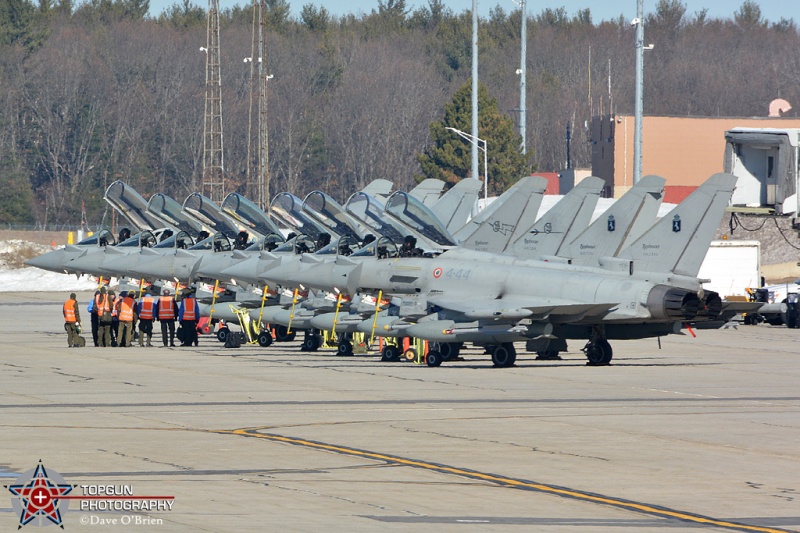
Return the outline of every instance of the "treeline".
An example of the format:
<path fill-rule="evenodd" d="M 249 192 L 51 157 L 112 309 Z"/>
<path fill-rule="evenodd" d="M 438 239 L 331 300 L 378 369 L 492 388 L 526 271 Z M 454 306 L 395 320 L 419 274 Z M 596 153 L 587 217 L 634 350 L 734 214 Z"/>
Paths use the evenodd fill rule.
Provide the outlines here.
<path fill-rule="evenodd" d="M 79 224 L 83 201 L 91 224 L 99 223 L 108 211 L 101 197 L 108 183 L 121 178 L 147 196 L 162 190 L 180 201 L 200 186 L 202 170 L 205 65 L 206 11 L 185 0 L 150 19 L 148 0 L 91 0 L 77 5 L 68 0 L 0 0 L 0 223 Z M 269 0 L 267 25 L 269 88 L 269 156 L 272 194 L 288 189 L 299 196 L 319 188 L 341 200 L 376 177 L 392 180 L 400 188 L 410 188 L 421 171 L 419 158 L 430 141 L 430 124 L 442 118 L 445 106 L 469 80 L 471 65 L 471 12 L 454 13 L 438 0 L 411 12 L 402 0 L 380 0 L 370 14 L 334 17 L 323 7 L 306 4 L 296 19 L 284 0 Z M 710 19 L 705 12 L 689 13 L 678 0 L 661 0 L 645 21 L 645 41 L 656 45 L 645 57 L 645 113 L 652 114 L 710 116 L 765 116 L 770 100 L 781 96 L 800 109 L 800 37 L 794 20 L 764 21 L 757 4 L 748 0 L 726 19 Z M 595 114 L 634 112 L 634 28 L 623 18 L 595 23 L 588 8 L 570 16 L 563 8 L 527 15 L 527 155 L 530 170 L 560 170 L 566 163 L 566 128 L 571 127 L 573 166 L 589 166 L 591 152 L 584 124 Z M 221 13 L 221 57 L 225 171 L 232 190 L 246 191 L 250 67 L 252 8 L 239 6 Z M 521 11 L 506 12 L 499 6 L 479 22 L 480 77 L 500 111 L 518 123 Z"/>

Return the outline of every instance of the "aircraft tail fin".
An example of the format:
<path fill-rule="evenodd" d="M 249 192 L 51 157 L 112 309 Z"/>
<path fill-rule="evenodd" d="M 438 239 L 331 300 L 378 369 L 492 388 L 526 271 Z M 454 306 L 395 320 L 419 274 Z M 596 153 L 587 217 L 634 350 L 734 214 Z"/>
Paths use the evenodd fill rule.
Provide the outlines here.
<path fill-rule="evenodd" d="M 480 191 L 482 187 L 482 181 L 474 179 L 463 179 L 458 182 L 439 199 L 431 208 L 431 210 L 450 233 L 454 233 L 465 225 L 476 203 Z"/>
<path fill-rule="evenodd" d="M 461 246 L 475 250 L 497 253 L 502 252 L 519 227 L 529 228 L 535 221 L 547 183 L 546 178 L 535 176 L 526 176 L 521 179 L 485 208 L 455 235 Z"/>
<path fill-rule="evenodd" d="M 663 198 L 665 179 L 654 175 L 649 175 L 644 177 L 619 199 L 574 240 L 561 249 L 561 255 L 570 258 L 574 264 L 598 266 L 600 257 L 605 256 L 614 257 L 627 245 L 635 240 L 654 224 Z"/>
<path fill-rule="evenodd" d="M 719 173 L 712 176 L 683 201 L 628 247 L 620 252 L 619 257 L 634 260 L 634 271 L 668 273 L 696 277 L 713 238 L 728 205 L 737 181 L 737 177 L 726 173 Z"/>
<path fill-rule="evenodd" d="M 391 194 L 393 187 L 393 183 L 388 180 L 379 178 L 372 181 L 364 187 L 361 191 L 374 197 L 387 197 Z"/>
<path fill-rule="evenodd" d="M 438 201 L 442 193 L 445 183 L 444 181 L 432 178 L 428 178 L 421 182 L 411 190 L 408 194 L 419 200 L 425 205 L 430 207 Z"/>
<path fill-rule="evenodd" d="M 573 239 L 588 226 L 598 199 L 605 183 L 602 179 L 595 177 L 588 177 L 580 182 L 555 205 L 535 222 L 530 228 L 518 238 L 509 243 L 504 252 L 514 255 L 522 259 L 535 259 L 544 256 L 555 256 L 564 242 L 568 242 Z"/>

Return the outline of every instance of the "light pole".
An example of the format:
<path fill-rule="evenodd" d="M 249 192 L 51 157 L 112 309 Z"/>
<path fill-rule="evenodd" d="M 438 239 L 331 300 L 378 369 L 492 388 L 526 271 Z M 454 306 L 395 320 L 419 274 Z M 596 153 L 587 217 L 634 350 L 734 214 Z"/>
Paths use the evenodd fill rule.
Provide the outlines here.
<path fill-rule="evenodd" d="M 488 196 L 488 176 L 487 153 L 487 141 L 474 136 L 452 127 L 446 127 L 445 129 L 452 131 L 468 141 L 484 152 L 484 200 L 487 200 Z M 482 141 L 483 147 L 479 146 Z"/>

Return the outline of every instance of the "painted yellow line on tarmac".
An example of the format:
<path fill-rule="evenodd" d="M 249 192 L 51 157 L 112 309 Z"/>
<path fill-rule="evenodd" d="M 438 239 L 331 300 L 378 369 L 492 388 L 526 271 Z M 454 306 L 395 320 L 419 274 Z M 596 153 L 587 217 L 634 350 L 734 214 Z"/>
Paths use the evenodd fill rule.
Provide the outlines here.
<path fill-rule="evenodd" d="M 226 434 L 270 440 L 347 455 L 371 459 L 465 477 L 516 488 L 553 494 L 574 499 L 602 504 L 665 518 L 681 520 L 701 524 L 742 531 L 772 533 L 794 533 L 789 530 L 742 524 L 659 507 L 648 504 L 614 498 L 572 489 L 517 479 L 455 467 L 373 452 L 269 433 L 261 433 L 266 427 L 229 430 L 209 430 L 213 433 Z"/>

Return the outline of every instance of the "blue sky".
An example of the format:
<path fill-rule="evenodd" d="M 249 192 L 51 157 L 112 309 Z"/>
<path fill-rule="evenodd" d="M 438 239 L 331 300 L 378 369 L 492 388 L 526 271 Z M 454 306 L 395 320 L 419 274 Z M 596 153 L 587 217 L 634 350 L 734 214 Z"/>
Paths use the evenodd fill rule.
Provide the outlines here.
<path fill-rule="evenodd" d="M 622 14 L 628 19 L 634 18 L 636 11 L 636 0 L 613 1 L 569 0 L 528 0 L 528 14 L 536 14 L 547 8 L 555 8 L 564 7 L 569 15 L 587 7 L 591 9 L 594 22 L 615 18 Z M 310 4 L 324 7 L 334 15 L 368 13 L 377 8 L 378 0 L 288 0 L 294 14 L 296 17 L 303 5 Z M 709 16 L 713 18 L 731 18 L 733 14 L 741 5 L 744 0 L 683 0 L 690 16 L 704 8 L 708 9 Z M 762 15 L 771 22 L 776 22 L 783 18 L 792 18 L 800 25 L 800 3 L 796 0 L 760 0 Z M 478 0 L 478 11 L 481 16 L 486 16 L 492 8 L 499 5 L 508 12 L 519 8 L 513 0 Z M 472 0 L 444 0 L 444 4 L 458 14 L 472 7 Z M 168 6 L 178 2 L 178 0 L 150 0 L 151 13 L 156 16 Z M 222 8 L 251 3 L 238 0 L 219 0 Z M 406 5 L 412 9 L 427 5 L 427 0 L 406 0 Z M 652 12 L 657 4 L 657 0 L 644 0 L 644 13 Z M 193 0 L 193 3 L 206 7 L 207 1 Z"/>

